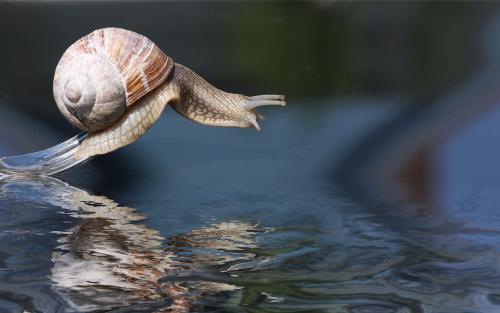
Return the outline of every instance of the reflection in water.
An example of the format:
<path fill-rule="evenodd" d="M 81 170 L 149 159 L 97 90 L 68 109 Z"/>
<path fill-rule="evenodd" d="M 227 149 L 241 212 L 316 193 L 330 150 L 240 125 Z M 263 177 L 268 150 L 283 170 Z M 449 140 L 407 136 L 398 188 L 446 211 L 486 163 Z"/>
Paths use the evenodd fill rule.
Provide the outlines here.
<path fill-rule="evenodd" d="M 310 188 L 284 198 L 277 192 L 270 198 L 259 198 L 260 204 L 252 203 L 245 212 L 232 201 L 228 206 L 237 208 L 226 214 L 216 215 L 215 210 L 204 216 L 211 223 L 196 223 L 191 210 L 188 230 L 180 231 L 182 225 L 161 222 L 160 230 L 164 236 L 144 223 L 144 216 L 134 209 L 120 206 L 108 198 L 96 196 L 53 178 L 40 178 L 32 180 L 3 181 L 0 190 L 0 266 L 0 313 L 38 312 L 246 312 L 436 313 L 467 312 L 496 313 L 500 304 L 499 236 L 495 228 L 499 213 L 490 212 L 487 223 L 469 224 L 477 211 L 453 213 L 440 212 L 412 213 L 412 207 L 375 208 L 376 202 L 359 205 L 340 194 L 328 198 Z M 259 220 L 265 225 L 278 225 L 275 229 L 254 225 L 251 220 Z M 151 214 L 149 224 L 156 222 Z"/>
<path fill-rule="evenodd" d="M 251 253 L 242 251 L 257 248 L 256 234 L 270 232 L 270 228 L 264 228 L 241 222 L 224 222 L 214 224 L 165 240 L 158 231 L 138 222 L 146 219 L 132 208 L 120 206 L 109 198 L 94 195 L 54 178 L 41 177 L 34 181 L 29 180 L 3 181 L 2 191 L 6 192 L 20 187 L 12 185 L 28 185 L 39 192 L 31 193 L 39 202 L 46 202 L 64 209 L 66 213 L 78 220 L 77 224 L 68 230 L 53 232 L 59 235 L 58 245 L 52 255 L 53 264 L 51 278 L 54 290 L 75 310 L 82 312 L 105 310 L 121 307 L 132 308 L 136 305 L 146 303 L 157 312 L 188 312 L 195 301 L 199 301 L 202 297 L 219 292 L 238 290 L 238 286 L 222 282 L 200 281 L 190 278 L 183 282 L 182 276 L 194 276 L 203 271 L 207 271 L 216 266 L 222 270 L 230 272 L 237 269 L 235 264 L 241 263 L 256 262 L 252 267 L 258 267 L 261 262 Z"/>
<path fill-rule="evenodd" d="M 163 239 L 156 230 L 149 229 L 145 224 L 134 224 L 132 223 L 144 219 L 131 208 L 119 206 L 108 198 L 91 195 L 83 191 L 76 191 L 70 195 L 78 210 L 72 214 L 81 220 L 78 224 L 65 232 L 63 237 L 59 238 L 59 245 L 52 258 L 53 263 L 52 276 L 56 289 L 75 307 L 80 311 L 89 311 L 124 306 L 143 301 L 157 301 L 167 296 L 171 288 L 162 285 L 157 281 L 171 268 L 172 254 L 162 252 L 161 246 Z"/>

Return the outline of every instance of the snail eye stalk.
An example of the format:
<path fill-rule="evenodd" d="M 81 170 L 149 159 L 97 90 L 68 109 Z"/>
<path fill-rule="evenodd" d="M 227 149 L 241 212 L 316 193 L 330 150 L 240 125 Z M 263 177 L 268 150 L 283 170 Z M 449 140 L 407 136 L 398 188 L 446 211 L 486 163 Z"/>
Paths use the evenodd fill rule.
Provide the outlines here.
<path fill-rule="evenodd" d="M 31 176 L 34 175 L 51 175 L 59 173 L 83 163 L 91 158 L 79 159 L 75 157 L 75 153 L 81 142 L 86 138 L 87 134 L 86 133 L 82 133 L 60 144 L 44 150 L 28 154 L 0 158 L 0 177 L 4 176 L 17 175 Z"/>
<path fill-rule="evenodd" d="M 247 102 L 243 105 L 248 109 L 250 109 L 262 106 L 271 106 L 269 105 L 285 106 L 286 104 L 285 97 L 282 95 L 257 95 L 259 96 L 255 96 L 247 97 Z"/>

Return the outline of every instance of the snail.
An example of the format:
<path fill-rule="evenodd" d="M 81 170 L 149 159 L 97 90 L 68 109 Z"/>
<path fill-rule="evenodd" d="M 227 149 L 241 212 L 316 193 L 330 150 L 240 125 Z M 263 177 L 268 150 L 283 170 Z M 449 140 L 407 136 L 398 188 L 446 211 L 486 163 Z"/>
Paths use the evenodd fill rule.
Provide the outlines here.
<path fill-rule="evenodd" d="M 201 124 L 211 126 L 248 128 L 253 127 L 260 131 L 259 121 L 263 117 L 257 112 L 256 107 L 271 105 L 286 106 L 284 95 L 260 95 L 251 97 L 219 90 L 187 67 L 175 62 L 148 38 L 135 32 L 119 28 L 98 29 L 76 41 L 63 54 L 55 70 L 53 86 L 54 99 L 62 115 L 74 126 L 85 132 L 55 147 L 26 155 L 0 158 L 0 173 L 7 175 L 17 173 L 29 173 L 54 174 L 79 164 L 95 156 L 108 153 L 130 144 L 146 133 L 156 122 L 167 105 L 186 118 Z"/>

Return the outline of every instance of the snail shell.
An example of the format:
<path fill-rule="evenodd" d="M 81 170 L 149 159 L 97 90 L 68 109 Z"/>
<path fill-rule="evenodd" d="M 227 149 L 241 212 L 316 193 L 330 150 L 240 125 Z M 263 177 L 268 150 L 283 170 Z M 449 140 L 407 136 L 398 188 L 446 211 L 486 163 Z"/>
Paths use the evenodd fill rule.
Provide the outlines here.
<path fill-rule="evenodd" d="M 150 91 L 156 88 L 166 80 L 174 66 L 173 60 L 166 55 L 148 38 L 134 32 L 118 28 L 104 28 L 95 31 L 78 40 L 66 50 L 59 62 L 55 72 L 53 88 L 55 100 L 59 109 L 69 122 L 83 131 L 94 132 L 105 129 L 117 122 L 127 109 Z"/>

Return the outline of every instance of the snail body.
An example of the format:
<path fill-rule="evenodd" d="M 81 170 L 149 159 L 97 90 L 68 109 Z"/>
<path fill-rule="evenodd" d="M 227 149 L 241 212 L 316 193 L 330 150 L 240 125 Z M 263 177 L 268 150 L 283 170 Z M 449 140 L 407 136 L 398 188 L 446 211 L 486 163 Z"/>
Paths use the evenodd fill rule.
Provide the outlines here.
<path fill-rule="evenodd" d="M 104 28 L 95 31 L 81 38 L 68 48 L 61 58 L 56 68 L 53 87 L 54 97 L 60 111 L 71 124 L 88 133 L 76 152 L 75 157 L 82 159 L 110 152 L 133 142 L 141 136 L 157 121 L 166 105 L 170 104 L 177 112 L 191 120 L 205 125 L 229 127 L 254 127 L 259 130 L 258 120 L 262 118 L 256 111 L 256 107 L 266 105 L 285 105 L 284 97 L 279 95 L 266 95 L 250 97 L 224 92 L 211 85 L 187 67 L 177 64 L 148 38 L 134 32 L 118 28 Z"/>

